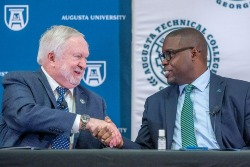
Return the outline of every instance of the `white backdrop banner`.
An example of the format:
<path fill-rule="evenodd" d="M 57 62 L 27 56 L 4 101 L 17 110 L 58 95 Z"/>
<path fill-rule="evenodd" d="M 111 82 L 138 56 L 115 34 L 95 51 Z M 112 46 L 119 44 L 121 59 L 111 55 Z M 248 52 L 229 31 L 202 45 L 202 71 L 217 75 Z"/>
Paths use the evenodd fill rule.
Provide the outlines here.
<path fill-rule="evenodd" d="M 131 137 L 133 141 L 136 137 L 141 124 L 141 120 L 144 109 L 144 102 L 147 97 L 168 86 L 167 81 L 162 72 L 161 62 L 158 57 L 161 50 L 162 44 L 165 37 L 171 31 L 184 27 L 192 27 L 197 29 L 202 32 L 208 43 L 208 65 L 211 71 L 222 76 L 250 81 L 250 64 L 250 57 L 249 53 L 250 47 L 249 41 L 250 37 L 249 29 L 250 25 L 250 0 L 184 0 L 134 0 L 132 6 L 133 43 L 132 56 L 132 101 L 131 128 L 132 132 Z"/>

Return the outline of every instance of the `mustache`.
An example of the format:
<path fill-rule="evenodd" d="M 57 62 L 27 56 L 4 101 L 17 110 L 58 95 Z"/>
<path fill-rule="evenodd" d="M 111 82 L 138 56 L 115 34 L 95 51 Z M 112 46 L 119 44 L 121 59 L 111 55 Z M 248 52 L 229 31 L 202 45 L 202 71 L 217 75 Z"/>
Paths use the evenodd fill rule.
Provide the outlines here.
<path fill-rule="evenodd" d="M 79 67 L 78 67 L 74 69 L 74 71 L 79 72 L 84 72 L 84 69 L 83 69 Z"/>

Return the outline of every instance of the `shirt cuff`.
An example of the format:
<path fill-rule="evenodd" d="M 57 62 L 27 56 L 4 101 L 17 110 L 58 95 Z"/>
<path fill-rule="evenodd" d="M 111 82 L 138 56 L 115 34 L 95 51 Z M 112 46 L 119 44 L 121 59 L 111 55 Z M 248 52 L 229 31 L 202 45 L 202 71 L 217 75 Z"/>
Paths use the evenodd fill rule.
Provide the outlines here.
<path fill-rule="evenodd" d="M 79 128 L 81 115 L 77 114 L 77 115 L 74 122 L 72 129 L 72 131 L 70 132 L 74 133 L 78 133 L 79 132 Z"/>

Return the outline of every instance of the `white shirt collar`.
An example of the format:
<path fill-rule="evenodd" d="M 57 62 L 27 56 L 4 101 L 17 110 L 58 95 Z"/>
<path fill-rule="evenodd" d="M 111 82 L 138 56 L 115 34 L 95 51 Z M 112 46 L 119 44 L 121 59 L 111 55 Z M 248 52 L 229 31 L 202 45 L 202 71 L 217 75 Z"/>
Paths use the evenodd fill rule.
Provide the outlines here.
<path fill-rule="evenodd" d="M 206 88 L 210 82 L 210 71 L 208 68 L 205 72 L 194 81 L 191 84 L 195 86 L 198 89 L 203 92 Z M 179 88 L 180 94 L 184 93 L 183 92 L 183 90 L 187 84 L 183 84 L 185 85 L 180 85 Z"/>
<path fill-rule="evenodd" d="M 41 68 L 45 75 L 49 83 L 49 84 L 51 87 L 53 91 L 54 92 L 55 92 L 57 87 L 60 86 L 46 71 L 42 65 Z M 73 92 L 74 88 L 70 88 L 72 89 L 69 89 L 71 93 L 72 96 L 73 94 Z"/>

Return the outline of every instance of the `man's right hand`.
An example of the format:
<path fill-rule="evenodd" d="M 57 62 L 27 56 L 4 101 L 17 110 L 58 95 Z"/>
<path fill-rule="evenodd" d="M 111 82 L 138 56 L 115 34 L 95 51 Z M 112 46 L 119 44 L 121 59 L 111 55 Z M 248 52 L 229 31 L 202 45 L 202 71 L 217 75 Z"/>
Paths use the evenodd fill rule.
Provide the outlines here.
<path fill-rule="evenodd" d="M 120 148 L 123 143 L 122 137 L 119 131 L 113 122 L 107 117 L 106 116 L 105 121 L 93 118 L 90 118 L 89 121 L 86 126 L 86 129 L 90 130 L 90 131 L 94 137 L 97 137 L 103 144 L 107 145 L 112 148 L 113 147 L 115 147 Z"/>
<path fill-rule="evenodd" d="M 117 148 L 121 148 L 123 145 L 123 141 L 122 136 L 120 132 L 116 126 L 108 116 L 106 116 L 105 119 L 105 121 L 111 125 L 113 129 L 115 129 L 113 132 L 114 137 L 110 142 L 109 146 L 112 148 L 113 147 Z"/>

